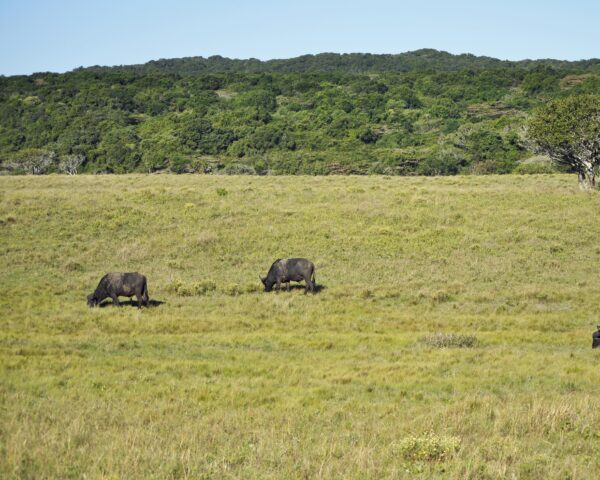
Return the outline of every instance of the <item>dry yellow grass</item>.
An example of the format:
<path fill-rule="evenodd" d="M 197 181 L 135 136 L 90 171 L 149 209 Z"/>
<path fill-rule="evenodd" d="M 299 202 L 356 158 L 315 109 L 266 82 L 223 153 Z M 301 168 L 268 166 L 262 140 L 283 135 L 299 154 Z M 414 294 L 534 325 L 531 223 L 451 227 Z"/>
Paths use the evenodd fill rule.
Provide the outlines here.
<path fill-rule="evenodd" d="M 600 352 L 591 350 L 591 332 L 599 322 L 599 195 L 579 194 L 575 179 L 568 176 L 415 178 L 130 176 L 24 177 L 0 178 L 0 477 L 6 478 L 356 478 L 591 479 L 600 471 Z M 130 307 L 87 309 L 84 299 L 105 272 L 136 270 L 148 276 L 150 297 L 165 303 L 142 311 Z M 316 279 L 324 288 L 318 295 L 303 295 L 302 291 L 262 294 L 257 274 L 264 273 L 275 258 L 302 255 L 316 262 Z M 420 340 L 439 332 L 477 339 L 463 348 L 437 348 Z"/>

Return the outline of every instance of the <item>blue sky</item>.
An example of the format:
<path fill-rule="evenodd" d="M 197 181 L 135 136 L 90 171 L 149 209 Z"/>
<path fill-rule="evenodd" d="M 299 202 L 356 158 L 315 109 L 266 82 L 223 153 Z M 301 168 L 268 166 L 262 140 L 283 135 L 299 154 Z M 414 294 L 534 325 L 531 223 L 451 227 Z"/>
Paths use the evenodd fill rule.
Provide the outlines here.
<path fill-rule="evenodd" d="M 600 1 L 584 0 L 559 1 L 555 0 L 453 1 L 426 0 L 400 1 L 308 0 L 293 2 L 266 0 L 245 1 L 235 0 L 193 1 L 189 0 L 104 0 L 0 0 L 0 74 L 9 75 L 46 71 L 66 71 L 80 66 L 142 63 L 153 59 L 192 56 L 220 55 L 235 58 L 287 58 L 308 53 L 341 52 L 397 53 L 422 48 L 434 48 L 455 53 L 470 53 L 506 59 L 543 58 L 578 59 L 600 57 L 598 26 L 600 22 Z"/>

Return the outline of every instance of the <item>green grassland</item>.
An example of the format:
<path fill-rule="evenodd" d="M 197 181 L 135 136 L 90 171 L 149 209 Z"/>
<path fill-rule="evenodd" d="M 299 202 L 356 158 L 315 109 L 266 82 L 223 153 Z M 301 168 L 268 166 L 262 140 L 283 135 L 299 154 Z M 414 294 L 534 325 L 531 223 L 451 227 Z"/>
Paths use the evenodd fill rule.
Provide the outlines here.
<path fill-rule="evenodd" d="M 600 472 L 600 351 L 591 350 L 591 334 L 600 320 L 600 252 L 599 195 L 579 193 L 574 176 L 396 177 L 256 177 L 131 175 L 61 177 L 1 177 L 0 187 L 0 478 L 351 478 L 592 479 Z M 88 309 L 84 299 L 107 271 L 139 271 L 148 277 L 150 297 L 165 303 L 141 310 L 129 306 Z M 305 295 L 302 290 L 263 294 L 257 274 L 265 274 L 273 259 L 299 255 L 314 260 L 320 293 Z M 457 346 L 444 347 L 427 336 L 439 333 L 464 335 Z"/>

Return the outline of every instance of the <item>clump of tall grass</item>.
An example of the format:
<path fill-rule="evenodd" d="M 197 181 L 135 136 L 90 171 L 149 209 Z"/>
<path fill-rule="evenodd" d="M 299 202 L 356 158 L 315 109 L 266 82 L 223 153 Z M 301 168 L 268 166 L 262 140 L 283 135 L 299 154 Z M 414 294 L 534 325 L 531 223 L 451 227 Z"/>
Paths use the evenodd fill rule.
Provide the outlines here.
<path fill-rule="evenodd" d="M 9 214 L 0 218 L 0 226 L 2 226 L 16 223 L 16 219 L 15 216 Z"/>
<path fill-rule="evenodd" d="M 167 285 L 167 290 L 180 296 L 201 296 L 206 295 L 216 290 L 216 283 L 210 280 L 206 280 L 195 282 L 184 282 L 180 280 L 176 280 Z"/>
<path fill-rule="evenodd" d="M 231 296 L 235 296 L 239 295 L 244 292 L 242 288 L 239 284 L 235 283 L 229 283 L 231 284 L 224 285 L 221 289 L 224 294 Z"/>
<path fill-rule="evenodd" d="M 167 285 L 167 291 L 183 297 L 200 296 L 205 296 L 217 291 L 228 296 L 236 296 L 248 293 L 256 293 L 262 290 L 261 286 L 255 283 L 245 283 L 247 284 L 231 283 L 217 286 L 215 282 L 211 280 L 206 280 L 194 282 L 185 282 L 179 279 L 173 281 Z"/>
<path fill-rule="evenodd" d="M 420 340 L 424 345 L 436 348 L 471 348 L 479 345 L 479 341 L 474 335 L 468 335 L 438 332 L 421 338 Z"/>
<path fill-rule="evenodd" d="M 237 284 L 239 283 L 230 283 L 219 287 L 219 291 L 229 296 L 236 296 L 241 295 L 247 293 L 254 293 L 262 291 L 261 285 L 255 282 L 256 283 Z"/>
<path fill-rule="evenodd" d="M 417 436 L 410 436 L 401 440 L 398 445 L 398 453 L 405 459 L 411 461 L 417 461 L 440 462 L 446 460 L 451 457 L 458 451 L 461 442 L 460 437 L 439 435 L 432 432 L 427 432 Z"/>
<path fill-rule="evenodd" d="M 263 287 L 261 284 L 254 282 L 255 283 L 249 282 L 243 285 L 243 291 L 246 293 L 255 293 L 263 291 Z"/>
<path fill-rule="evenodd" d="M 218 235 L 217 235 L 212 232 L 205 231 L 198 234 L 196 238 L 194 239 L 193 244 L 198 247 L 205 247 L 217 243 L 219 239 Z"/>
<path fill-rule="evenodd" d="M 77 262 L 70 260 L 64 264 L 64 269 L 68 272 L 79 272 L 84 270 L 83 266 Z"/>

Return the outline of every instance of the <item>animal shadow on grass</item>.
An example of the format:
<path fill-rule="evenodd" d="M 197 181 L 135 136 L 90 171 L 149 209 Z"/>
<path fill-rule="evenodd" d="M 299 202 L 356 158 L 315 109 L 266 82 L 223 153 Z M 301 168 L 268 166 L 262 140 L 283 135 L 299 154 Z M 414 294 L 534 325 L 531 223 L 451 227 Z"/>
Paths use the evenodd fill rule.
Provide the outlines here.
<path fill-rule="evenodd" d="M 313 292 L 309 291 L 307 292 L 308 294 L 312 293 L 316 294 L 321 292 L 327 289 L 327 286 L 325 285 L 320 284 L 316 284 Z M 300 283 L 295 283 L 297 284 L 290 285 L 290 291 L 298 290 L 302 290 L 302 291 L 306 290 L 304 285 Z M 287 288 L 283 283 L 281 286 L 281 293 L 287 292 Z M 277 292 L 276 288 L 273 291 Z"/>
<path fill-rule="evenodd" d="M 142 308 L 153 308 L 157 307 L 166 303 L 165 301 L 156 300 L 154 299 L 149 299 L 147 307 L 142 304 Z M 126 306 L 138 308 L 137 300 L 128 300 L 126 301 L 120 301 L 120 306 Z M 103 308 L 109 307 L 113 307 L 112 299 L 108 301 L 105 301 L 99 304 L 98 307 Z"/>

